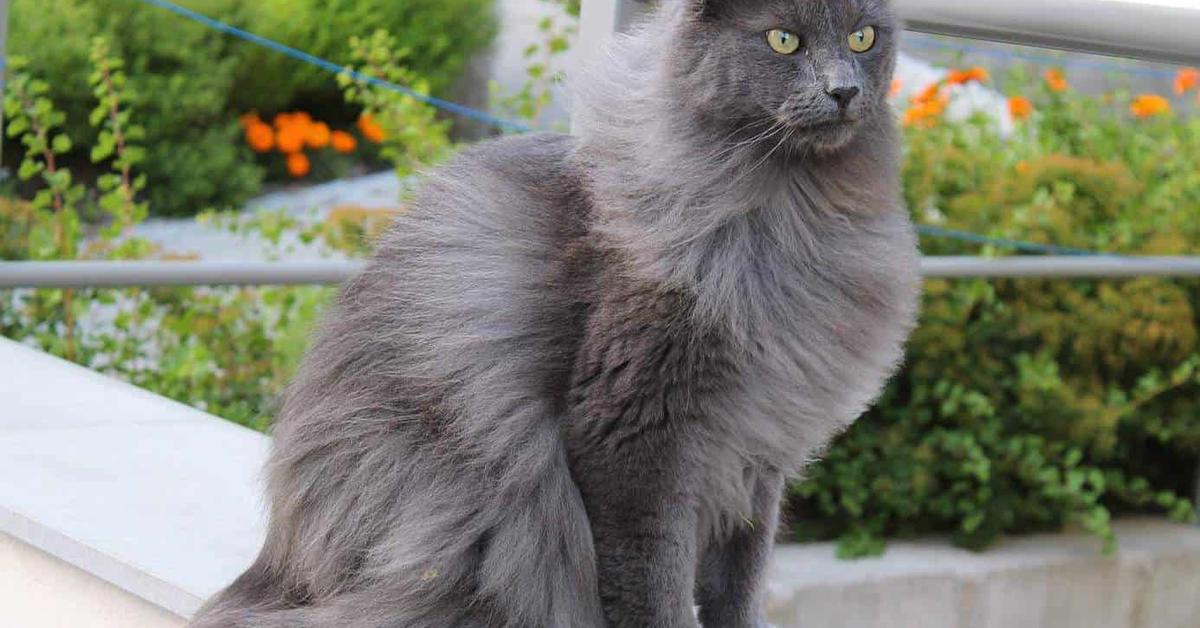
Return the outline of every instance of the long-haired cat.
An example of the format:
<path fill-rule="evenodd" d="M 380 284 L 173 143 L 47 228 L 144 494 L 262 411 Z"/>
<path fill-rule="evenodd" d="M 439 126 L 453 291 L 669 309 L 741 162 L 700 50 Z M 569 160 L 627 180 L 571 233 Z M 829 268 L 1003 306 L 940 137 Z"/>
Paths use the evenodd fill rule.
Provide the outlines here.
<path fill-rule="evenodd" d="M 651 21 L 618 43 L 581 82 L 575 113 L 580 136 L 530 135 L 476 145 L 429 177 L 417 202 L 393 227 L 364 272 L 346 286 L 300 370 L 274 428 L 274 449 L 269 462 L 269 537 L 254 565 L 199 613 L 195 626 L 377 628 L 748 628 L 761 623 L 762 581 L 785 477 L 796 473 L 873 401 L 900 358 L 916 312 L 918 255 L 898 187 L 898 136 L 887 99 L 899 26 L 886 0 L 668 0 Z"/>

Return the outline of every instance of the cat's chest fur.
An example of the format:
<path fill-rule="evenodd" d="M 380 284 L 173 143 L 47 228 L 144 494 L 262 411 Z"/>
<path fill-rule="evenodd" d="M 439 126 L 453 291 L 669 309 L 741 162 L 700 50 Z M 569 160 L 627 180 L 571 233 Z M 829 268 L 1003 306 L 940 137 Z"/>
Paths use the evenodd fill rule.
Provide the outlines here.
<path fill-rule="evenodd" d="M 693 281 L 680 285 L 641 276 L 618 250 L 608 255 L 594 294 L 604 296 L 593 303 L 576 373 L 576 399 L 598 393 L 610 401 L 598 422 L 644 422 L 637 413 L 653 415 L 653 422 L 670 422 L 702 446 L 727 451 L 738 457 L 794 472 L 835 433 L 859 415 L 878 392 L 899 359 L 903 341 L 912 326 L 917 282 L 914 239 L 903 212 L 896 207 L 849 216 L 794 205 L 747 212 L 696 245 L 708 247 L 688 272 Z"/>
<path fill-rule="evenodd" d="M 807 209 L 804 233 L 794 236 L 805 243 L 788 247 L 779 241 L 785 236 L 764 239 L 749 252 L 723 260 L 733 288 L 722 290 L 724 302 L 710 305 L 723 315 L 730 362 L 734 365 L 724 392 L 707 402 L 707 418 L 730 444 L 736 444 L 783 470 L 795 472 L 836 433 L 856 419 L 877 395 L 901 358 L 903 342 L 911 329 L 915 315 L 917 288 L 915 244 L 906 218 L 898 207 L 853 216 Z M 700 280 L 698 290 L 712 289 Z"/>
<path fill-rule="evenodd" d="M 624 444 L 650 435 L 662 441 L 652 450 L 671 466 L 691 469 L 678 489 L 692 494 L 699 510 L 701 530 L 711 534 L 735 524 L 749 509 L 756 474 L 768 470 L 794 474 L 873 401 L 899 360 L 903 342 L 913 323 L 917 290 L 915 242 L 905 214 L 897 207 L 847 214 L 793 202 L 788 205 L 748 211 L 695 243 L 706 249 L 694 257 L 689 282 L 663 282 L 638 273 L 635 261 L 616 249 L 605 256 L 593 294 L 600 295 L 591 307 L 577 361 L 572 389 L 572 447 L 603 448 L 620 457 Z M 630 464 L 655 465 L 656 460 L 639 460 Z"/>

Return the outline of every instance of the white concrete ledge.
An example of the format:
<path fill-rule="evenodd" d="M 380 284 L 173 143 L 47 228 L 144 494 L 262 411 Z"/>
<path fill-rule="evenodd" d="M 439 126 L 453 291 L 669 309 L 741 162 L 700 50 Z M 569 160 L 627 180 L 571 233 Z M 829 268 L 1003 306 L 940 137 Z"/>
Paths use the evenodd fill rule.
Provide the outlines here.
<path fill-rule="evenodd" d="M 262 539 L 258 478 L 268 443 L 260 434 L 0 338 L 0 627 L 42 628 L 52 626 L 176 627 L 207 597 L 231 580 L 252 561 Z M 933 543 L 894 543 L 883 558 L 839 562 L 831 544 L 781 547 L 777 553 L 769 590 L 771 618 L 778 628 L 1200 628 L 1200 529 L 1154 521 L 1119 522 L 1120 550 L 1115 557 L 1102 557 L 1096 540 L 1085 536 L 1052 535 L 1011 541 L 980 555 Z"/>
<path fill-rule="evenodd" d="M 148 392 L 0 338 L 0 532 L 183 618 L 248 564 L 262 541 L 258 474 L 267 449 L 265 436 Z M 0 626 L 15 625 L 5 621 L 0 607 Z"/>
<path fill-rule="evenodd" d="M 832 547 L 825 544 L 779 548 L 769 594 L 772 621 L 782 628 L 1200 628 L 1200 529 L 1156 520 L 1118 521 L 1119 550 L 1114 557 L 1102 556 L 1097 539 L 1083 535 L 1045 535 L 1007 541 L 983 553 L 973 553 L 938 542 L 892 543 L 884 557 L 855 561 L 836 560 Z"/>
<path fill-rule="evenodd" d="M 0 534 L 0 625 L 24 628 L 180 628 L 185 624 L 185 619 L 133 595 L 69 563 L 5 534 Z"/>

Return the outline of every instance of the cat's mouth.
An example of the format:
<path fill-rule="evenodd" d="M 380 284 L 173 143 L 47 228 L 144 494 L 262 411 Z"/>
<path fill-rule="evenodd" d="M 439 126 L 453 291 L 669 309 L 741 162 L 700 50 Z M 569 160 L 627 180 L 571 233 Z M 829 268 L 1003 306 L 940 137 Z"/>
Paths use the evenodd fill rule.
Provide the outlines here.
<path fill-rule="evenodd" d="M 794 141 L 804 147 L 821 151 L 835 150 L 847 144 L 854 136 L 860 122 L 858 118 L 843 117 L 840 116 L 818 121 L 807 121 L 801 124 L 791 124 Z"/>
<path fill-rule="evenodd" d="M 835 131 L 846 131 L 851 130 L 858 124 L 859 119 L 843 115 L 813 122 L 814 121 L 808 121 L 789 124 L 796 132 L 805 133 L 819 133 Z"/>
<path fill-rule="evenodd" d="M 793 143 L 798 146 L 809 149 L 828 150 L 843 146 L 853 138 L 863 118 L 853 111 L 830 112 L 824 116 L 790 116 L 785 112 L 780 112 L 775 115 L 776 123 L 787 129 Z"/>

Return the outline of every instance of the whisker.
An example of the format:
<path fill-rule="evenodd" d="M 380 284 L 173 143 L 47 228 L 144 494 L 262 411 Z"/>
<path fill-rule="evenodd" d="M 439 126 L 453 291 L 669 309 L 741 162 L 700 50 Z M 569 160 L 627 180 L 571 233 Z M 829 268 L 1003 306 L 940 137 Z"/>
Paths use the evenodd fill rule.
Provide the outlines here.
<path fill-rule="evenodd" d="M 721 159 L 731 154 L 741 148 L 755 144 L 764 140 L 778 130 L 777 128 L 781 123 L 776 120 L 770 120 L 771 124 L 762 132 L 748 139 L 737 142 L 731 145 L 726 146 L 716 153 L 710 156 L 713 159 Z M 744 126 L 729 137 L 747 129 L 754 125 L 763 123 L 766 120 L 759 120 Z"/>
<path fill-rule="evenodd" d="M 768 162 L 771 157 L 784 145 L 789 138 L 787 131 L 787 127 L 780 125 L 779 130 L 784 131 L 775 146 L 747 170 L 739 175 L 735 182 L 739 182 L 754 173 Z"/>

